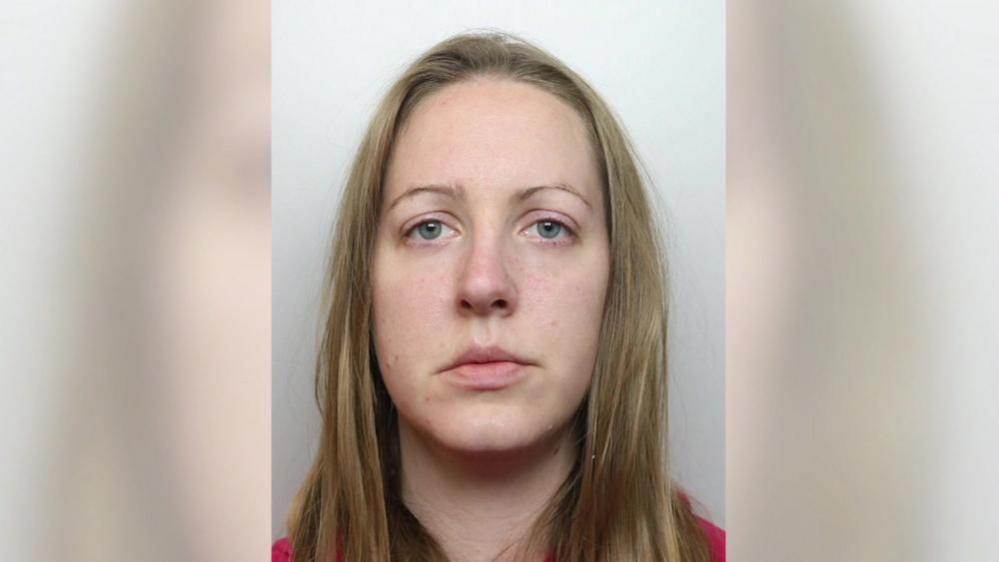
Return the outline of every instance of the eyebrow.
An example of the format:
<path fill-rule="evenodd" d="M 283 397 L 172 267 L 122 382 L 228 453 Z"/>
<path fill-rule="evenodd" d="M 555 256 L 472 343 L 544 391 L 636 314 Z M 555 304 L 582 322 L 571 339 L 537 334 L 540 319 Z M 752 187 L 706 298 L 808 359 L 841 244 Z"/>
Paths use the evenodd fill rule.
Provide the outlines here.
<path fill-rule="evenodd" d="M 521 201 L 526 200 L 542 190 L 549 189 L 554 189 L 567 192 L 579 198 L 588 208 L 592 209 L 592 205 L 590 203 L 584 196 L 571 186 L 567 184 L 553 184 L 549 185 L 540 185 L 531 187 L 523 190 L 514 196 Z"/>
<path fill-rule="evenodd" d="M 389 211 L 403 200 L 421 193 L 438 193 L 456 199 L 463 199 L 465 195 L 463 189 L 459 186 L 453 186 L 441 184 L 430 184 L 411 187 L 392 201 L 388 208 Z M 592 209 L 590 202 L 580 193 L 569 184 L 560 183 L 554 184 L 538 185 L 523 189 L 514 194 L 512 198 L 521 201 L 525 201 L 539 192 L 548 189 L 560 190 L 572 194 L 581 200 L 588 208 Z"/>
<path fill-rule="evenodd" d="M 455 199 L 460 199 L 464 198 L 464 192 L 460 187 L 456 187 L 440 184 L 433 184 L 429 185 L 420 185 L 409 188 L 402 194 L 395 198 L 388 208 L 389 211 L 401 201 L 406 198 L 422 193 L 437 193 L 445 195 Z"/>

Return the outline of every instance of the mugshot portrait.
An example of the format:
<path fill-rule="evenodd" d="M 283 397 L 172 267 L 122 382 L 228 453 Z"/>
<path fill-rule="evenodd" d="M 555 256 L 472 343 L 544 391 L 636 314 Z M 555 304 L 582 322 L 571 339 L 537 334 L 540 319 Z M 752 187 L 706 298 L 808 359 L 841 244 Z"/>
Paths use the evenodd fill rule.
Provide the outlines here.
<path fill-rule="evenodd" d="M 724 5 L 668 2 L 569 11 L 556 7 L 437 8 L 433 15 L 405 7 L 273 6 L 273 307 L 272 486 L 274 558 L 372 560 L 723 560 L 724 494 Z"/>

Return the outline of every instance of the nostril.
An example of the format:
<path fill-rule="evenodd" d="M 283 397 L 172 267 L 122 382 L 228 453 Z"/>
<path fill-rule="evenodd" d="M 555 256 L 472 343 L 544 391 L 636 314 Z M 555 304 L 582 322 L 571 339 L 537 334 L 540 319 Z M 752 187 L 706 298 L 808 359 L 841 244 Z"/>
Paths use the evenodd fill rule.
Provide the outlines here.
<path fill-rule="evenodd" d="M 474 312 L 478 314 L 487 314 L 491 311 L 499 311 L 506 312 L 512 309 L 511 301 L 507 299 L 486 299 L 460 298 L 458 305 L 461 310 Z"/>

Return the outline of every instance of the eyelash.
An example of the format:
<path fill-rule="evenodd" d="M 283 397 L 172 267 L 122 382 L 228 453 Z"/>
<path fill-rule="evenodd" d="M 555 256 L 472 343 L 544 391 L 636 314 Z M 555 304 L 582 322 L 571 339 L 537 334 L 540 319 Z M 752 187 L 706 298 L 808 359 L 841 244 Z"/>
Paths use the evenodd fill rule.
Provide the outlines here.
<path fill-rule="evenodd" d="M 441 219 L 429 218 L 420 221 L 409 228 L 404 235 L 404 239 L 415 245 L 422 246 L 440 245 L 439 238 L 432 240 L 425 240 L 417 241 L 417 238 L 414 233 L 423 225 L 430 223 L 435 223 L 444 228 L 452 229 L 448 226 Z"/>
<path fill-rule="evenodd" d="M 563 221 L 550 217 L 542 217 L 528 225 L 528 229 L 535 227 L 540 223 L 549 222 L 559 225 L 564 231 L 566 235 L 564 238 L 550 239 L 538 238 L 543 245 L 548 246 L 563 246 L 573 242 L 577 236 L 574 230 Z M 420 246 L 434 245 L 438 245 L 440 239 L 417 241 L 415 234 L 418 228 L 427 223 L 436 223 L 445 228 L 455 230 L 448 227 L 442 220 L 430 218 L 420 221 L 409 228 L 404 234 L 404 238 L 408 241 L 413 240 L 412 244 Z"/>
<path fill-rule="evenodd" d="M 536 228 L 539 224 L 547 222 L 553 223 L 559 225 L 564 231 L 566 236 L 562 238 L 551 239 L 539 238 L 542 244 L 548 246 L 563 246 L 572 243 L 576 238 L 576 232 L 563 221 L 550 217 L 544 217 L 532 222 L 528 229 L 532 228 Z"/>

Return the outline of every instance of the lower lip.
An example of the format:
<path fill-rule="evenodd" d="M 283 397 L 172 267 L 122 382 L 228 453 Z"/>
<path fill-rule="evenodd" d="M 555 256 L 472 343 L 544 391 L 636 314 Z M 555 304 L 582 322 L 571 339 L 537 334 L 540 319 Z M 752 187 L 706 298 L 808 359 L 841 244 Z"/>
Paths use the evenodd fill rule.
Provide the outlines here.
<path fill-rule="evenodd" d="M 507 361 L 499 361 L 484 363 L 466 363 L 453 368 L 446 372 L 456 384 L 469 390 L 482 391 L 499 390 L 509 387 L 523 377 L 526 371 L 526 365 L 519 363 Z"/>

